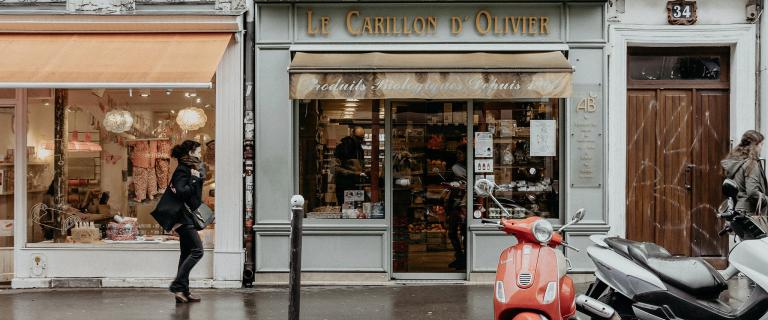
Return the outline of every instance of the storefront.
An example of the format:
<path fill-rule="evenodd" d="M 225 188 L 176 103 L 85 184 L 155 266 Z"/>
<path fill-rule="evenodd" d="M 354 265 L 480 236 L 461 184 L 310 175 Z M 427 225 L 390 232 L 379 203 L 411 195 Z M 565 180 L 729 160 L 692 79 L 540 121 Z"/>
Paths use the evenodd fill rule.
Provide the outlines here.
<path fill-rule="evenodd" d="M 257 3 L 256 66 L 255 252 L 257 283 L 285 282 L 288 263 L 288 200 L 294 192 L 307 199 L 303 253 L 304 278 L 311 282 L 373 282 L 433 279 L 484 281 L 493 276 L 500 251 L 515 239 L 480 224 L 482 218 L 499 218 L 500 210 L 483 199 L 473 197 L 473 182 L 483 177 L 497 183 L 496 196 L 518 204 L 515 215 L 538 214 L 559 225 L 579 208 L 588 209 L 585 221 L 567 233 L 567 241 L 577 247 L 586 247 L 588 235 L 608 232 L 604 177 L 603 100 L 605 88 L 605 2 L 558 1 L 543 3 L 501 3 L 293 4 Z M 575 272 L 591 270 L 587 258 L 570 253 Z"/>
<path fill-rule="evenodd" d="M 176 161 L 169 156 L 172 146 L 188 139 L 201 142 L 206 170 L 203 199 L 216 213 L 216 222 L 200 233 L 205 249 L 204 257 L 191 275 L 193 287 L 241 287 L 244 254 L 242 247 L 242 73 L 243 54 L 241 16 L 231 15 L 141 16 L 0 16 L 0 50 L 4 53 L 0 66 L 0 136 L 0 179 L 0 219 L 3 223 L 0 246 L 13 248 L 3 252 L 2 262 L 13 261 L 12 282 L 14 288 L 42 287 L 93 286 L 167 286 L 175 275 L 179 255 L 178 240 L 162 231 L 150 214 L 167 186 Z"/>

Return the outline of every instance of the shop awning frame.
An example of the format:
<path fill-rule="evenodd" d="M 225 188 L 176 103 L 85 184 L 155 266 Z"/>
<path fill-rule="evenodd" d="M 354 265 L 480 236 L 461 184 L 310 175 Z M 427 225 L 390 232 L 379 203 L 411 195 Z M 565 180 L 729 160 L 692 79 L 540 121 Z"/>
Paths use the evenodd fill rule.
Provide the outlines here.
<path fill-rule="evenodd" d="M 289 99 L 478 99 L 563 98 L 570 96 L 572 89 L 571 79 L 574 69 L 560 50 L 547 52 L 501 53 L 472 52 L 468 53 L 388 53 L 378 52 L 356 53 L 319 53 L 297 52 L 288 68 L 290 82 Z"/>
<path fill-rule="evenodd" d="M 529 73 L 555 72 L 560 73 L 572 73 L 574 70 L 562 53 L 555 51 L 549 52 L 519 53 L 487 53 L 483 52 L 463 53 L 386 53 L 380 52 L 358 53 L 319 53 L 297 52 L 289 67 L 289 73 L 353 73 L 376 72 L 446 72 L 461 73 L 484 72 Z"/>
<path fill-rule="evenodd" d="M 75 34 L 0 34 L 0 88 L 211 88 L 213 78 L 226 49 L 233 37 L 232 33 L 181 33 Z"/>

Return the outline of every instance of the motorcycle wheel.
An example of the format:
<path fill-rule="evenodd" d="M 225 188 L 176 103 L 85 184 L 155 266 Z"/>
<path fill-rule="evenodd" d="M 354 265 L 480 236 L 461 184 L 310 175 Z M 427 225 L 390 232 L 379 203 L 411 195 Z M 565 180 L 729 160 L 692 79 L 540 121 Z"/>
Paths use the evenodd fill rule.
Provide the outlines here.
<path fill-rule="evenodd" d="M 632 308 L 632 304 L 631 300 L 620 294 L 612 290 L 610 290 L 598 298 L 599 301 L 604 303 L 612 307 L 616 312 L 613 317 L 608 320 L 639 320 L 634 314 Z M 604 320 L 606 319 L 592 317 L 591 320 Z"/>

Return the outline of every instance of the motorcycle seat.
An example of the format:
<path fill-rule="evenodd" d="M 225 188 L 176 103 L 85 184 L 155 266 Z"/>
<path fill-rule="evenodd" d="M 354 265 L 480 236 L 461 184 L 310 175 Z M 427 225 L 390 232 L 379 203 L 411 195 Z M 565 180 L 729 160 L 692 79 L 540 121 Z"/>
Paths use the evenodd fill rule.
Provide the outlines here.
<path fill-rule="evenodd" d="M 677 257 L 670 254 L 666 249 L 653 243 L 639 242 L 618 238 L 608 238 L 604 240 L 610 247 L 640 264 L 657 275 L 665 282 L 693 295 L 704 299 L 717 298 L 721 292 L 727 288 L 727 283 L 720 273 L 715 270 L 712 266 L 700 258 L 690 257 Z"/>
<path fill-rule="evenodd" d="M 623 255 L 628 258 L 634 260 L 630 253 L 629 247 L 640 247 L 644 250 L 648 252 L 652 252 L 656 255 L 661 256 L 665 255 L 671 257 L 672 255 L 664 248 L 653 243 L 647 242 L 641 242 L 629 240 L 618 237 L 610 237 L 603 240 L 609 247 Z"/>

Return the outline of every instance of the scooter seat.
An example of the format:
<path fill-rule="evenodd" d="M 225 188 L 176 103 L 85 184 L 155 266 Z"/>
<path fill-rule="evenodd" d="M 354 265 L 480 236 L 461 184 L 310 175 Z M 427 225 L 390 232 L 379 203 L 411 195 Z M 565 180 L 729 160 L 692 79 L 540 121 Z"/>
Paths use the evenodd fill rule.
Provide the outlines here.
<path fill-rule="evenodd" d="M 603 240 L 609 247 L 630 259 L 634 259 L 630 254 L 629 247 L 635 247 L 641 249 L 645 252 L 652 253 L 656 256 L 665 256 L 672 257 L 672 255 L 664 248 L 653 243 L 647 242 L 641 242 L 629 240 L 623 238 L 617 237 L 610 237 Z"/>
<path fill-rule="evenodd" d="M 603 239 L 605 243 L 610 247 L 629 258 L 637 262 L 660 277 L 663 281 L 688 293 L 703 299 L 717 298 L 721 292 L 727 288 L 727 284 L 723 277 L 710 265 L 701 258 L 683 257 L 672 256 L 666 249 L 653 243 L 633 241 L 615 237 Z"/>

